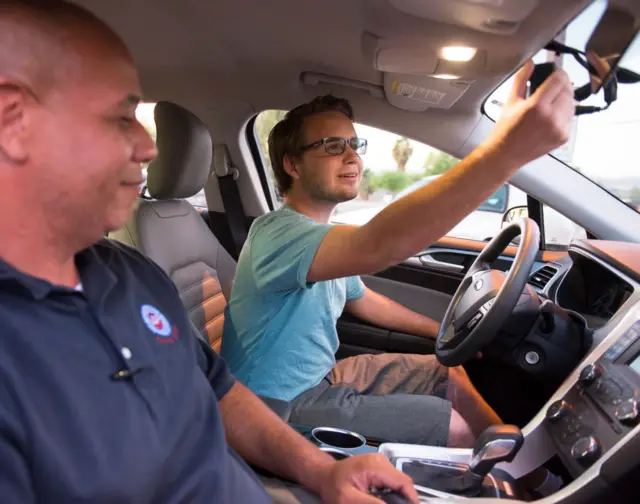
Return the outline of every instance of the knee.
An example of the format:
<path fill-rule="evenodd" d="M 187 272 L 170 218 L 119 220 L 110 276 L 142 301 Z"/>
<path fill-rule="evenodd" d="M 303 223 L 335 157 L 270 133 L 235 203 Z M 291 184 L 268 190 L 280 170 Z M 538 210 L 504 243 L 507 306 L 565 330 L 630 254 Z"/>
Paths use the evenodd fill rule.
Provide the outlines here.
<path fill-rule="evenodd" d="M 458 385 L 465 384 L 470 382 L 469 378 L 465 370 L 462 366 L 458 366 L 449 368 L 449 382 L 452 382 Z"/>
<path fill-rule="evenodd" d="M 468 424 L 456 410 L 452 409 L 451 412 L 451 416 L 449 428 L 448 446 L 456 448 L 472 448 L 475 442 L 475 438 Z"/>

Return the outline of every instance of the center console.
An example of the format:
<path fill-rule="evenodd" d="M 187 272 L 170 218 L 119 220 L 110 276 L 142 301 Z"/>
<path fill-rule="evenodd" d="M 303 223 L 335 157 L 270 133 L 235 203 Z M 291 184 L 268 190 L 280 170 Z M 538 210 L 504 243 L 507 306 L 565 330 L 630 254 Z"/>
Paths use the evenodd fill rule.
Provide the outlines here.
<path fill-rule="evenodd" d="M 498 463 L 512 460 L 521 447 L 524 439 L 518 427 L 503 425 L 488 428 L 479 438 L 473 450 L 444 448 L 388 443 L 378 445 L 377 441 L 370 442 L 360 434 L 341 429 L 329 427 L 295 427 L 302 435 L 339 461 L 357 454 L 380 452 L 386 456 L 398 469 L 411 477 L 417 490 L 421 497 L 458 498 L 462 497 L 505 498 L 514 499 L 518 497 L 514 479 L 506 472 L 495 467 Z"/>
<path fill-rule="evenodd" d="M 474 450 L 391 443 L 369 440 L 356 433 L 330 428 L 297 428 L 300 432 L 322 449 L 338 459 L 361 453 L 378 452 L 386 456 L 396 468 L 412 477 L 422 502 L 432 502 L 435 497 L 441 502 L 454 502 L 459 499 L 480 498 L 485 502 L 503 499 L 529 501 L 531 496 L 521 495 L 515 480 L 539 467 L 556 454 L 570 475 L 564 487 L 545 500 L 545 504 L 595 502 L 592 497 L 605 490 L 609 496 L 616 492 L 619 474 L 633 474 L 640 466 L 637 455 L 640 451 L 640 298 L 623 312 L 607 327 L 603 328 L 595 346 L 578 367 L 571 372 L 546 405 L 522 430 L 508 426 L 492 427 L 479 437 Z M 391 495 L 383 495 L 384 502 L 404 502 Z"/>
<path fill-rule="evenodd" d="M 546 411 L 545 427 L 551 437 L 564 464 L 575 478 L 580 475 L 633 429 L 640 419 L 639 409 L 640 375 L 640 319 L 625 331 L 597 360 L 582 367 L 577 381 L 563 396 L 552 403 Z"/>

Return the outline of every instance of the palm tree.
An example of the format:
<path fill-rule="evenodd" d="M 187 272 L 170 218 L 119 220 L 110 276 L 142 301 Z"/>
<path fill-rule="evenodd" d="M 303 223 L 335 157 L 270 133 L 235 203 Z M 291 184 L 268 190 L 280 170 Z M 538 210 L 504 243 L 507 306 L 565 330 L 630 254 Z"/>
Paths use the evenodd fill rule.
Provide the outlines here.
<path fill-rule="evenodd" d="M 404 172 L 406 171 L 406 166 L 413 152 L 413 148 L 410 142 L 407 137 L 399 137 L 396 142 L 393 149 L 392 154 L 395 161 L 397 165 L 397 171 Z"/>

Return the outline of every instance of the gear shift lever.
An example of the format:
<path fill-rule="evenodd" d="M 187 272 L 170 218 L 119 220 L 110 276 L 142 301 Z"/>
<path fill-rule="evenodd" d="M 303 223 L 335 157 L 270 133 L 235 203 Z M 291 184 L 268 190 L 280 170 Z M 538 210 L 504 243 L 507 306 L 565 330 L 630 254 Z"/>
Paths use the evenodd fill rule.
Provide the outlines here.
<path fill-rule="evenodd" d="M 416 484 L 453 494 L 464 496 L 475 496 L 481 493 L 484 479 L 497 463 L 513 460 L 523 443 L 524 439 L 520 429 L 512 425 L 500 425 L 487 428 L 478 438 L 473 449 L 470 463 L 466 471 L 462 471 L 448 467 L 440 467 L 418 461 L 407 462 L 403 466 L 403 471 L 412 477 Z"/>
<path fill-rule="evenodd" d="M 520 429 L 513 425 L 498 425 L 487 428 L 478 438 L 473 449 L 471 462 L 469 464 L 469 471 L 480 478 L 484 478 L 498 462 L 511 462 L 522 445 L 524 438 Z"/>

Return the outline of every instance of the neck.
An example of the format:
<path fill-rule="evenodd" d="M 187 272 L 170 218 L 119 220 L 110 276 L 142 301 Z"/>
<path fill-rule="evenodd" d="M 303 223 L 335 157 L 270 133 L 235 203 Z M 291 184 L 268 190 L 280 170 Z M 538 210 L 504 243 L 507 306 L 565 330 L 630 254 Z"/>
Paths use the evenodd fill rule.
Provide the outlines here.
<path fill-rule="evenodd" d="M 327 223 L 332 212 L 337 204 L 333 202 L 312 200 L 309 196 L 297 193 L 292 190 L 284 197 L 284 203 L 286 204 L 299 213 L 304 215 L 319 223 Z"/>
<path fill-rule="evenodd" d="M 36 220 L 32 218 L 26 223 L 13 218 L 14 214 L 8 214 L 12 217 L 0 218 L 0 258 L 15 268 L 31 276 L 45 280 L 53 284 L 74 288 L 81 280 L 75 264 L 75 254 L 78 249 L 64 244 L 65 240 L 60 237 L 53 236 L 51 230 L 47 230 L 46 226 L 38 226 Z"/>

